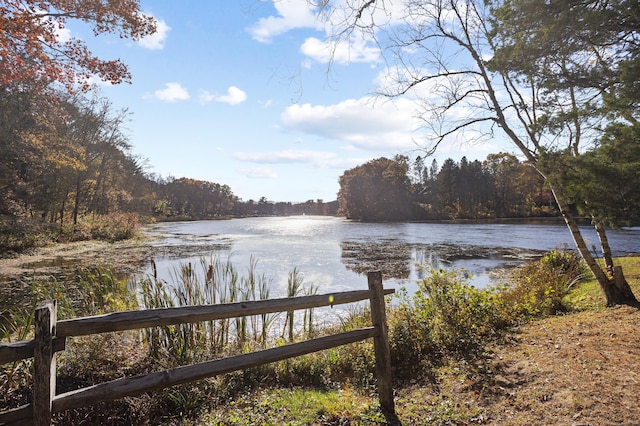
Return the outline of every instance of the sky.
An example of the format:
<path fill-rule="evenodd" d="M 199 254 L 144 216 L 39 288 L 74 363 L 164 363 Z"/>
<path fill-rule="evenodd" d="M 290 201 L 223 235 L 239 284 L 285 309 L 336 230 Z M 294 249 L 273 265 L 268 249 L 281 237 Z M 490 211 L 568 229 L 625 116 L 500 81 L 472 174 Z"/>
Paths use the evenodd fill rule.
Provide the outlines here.
<path fill-rule="evenodd" d="M 99 94 L 111 100 L 115 110 L 125 109 L 131 114 L 125 126 L 132 146 L 131 153 L 145 160 L 148 172 L 165 177 L 186 177 L 229 185 L 234 194 L 244 200 L 266 198 L 270 201 L 336 200 L 339 177 L 347 170 L 379 157 L 391 157 L 401 154 L 414 158 L 421 154 L 425 133 L 417 116 L 417 100 L 408 97 L 390 100 L 373 95 L 380 89 L 387 64 L 378 48 L 370 41 L 338 46 L 332 63 L 326 43 L 327 30 L 305 0 L 266 0 L 212 1 L 206 0 L 160 1 L 141 0 L 142 11 L 157 18 L 158 30 L 154 36 L 138 41 L 102 36 L 94 37 L 89 29 L 70 25 L 67 31 L 86 41 L 93 52 L 104 59 L 120 58 L 132 72 L 132 84 L 98 85 Z M 442 147 L 434 158 L 441 164 L 447 158 L 485 159 L 487 155 L 502 150 L 492 143 L 472 144 L 459 143 Z"/>

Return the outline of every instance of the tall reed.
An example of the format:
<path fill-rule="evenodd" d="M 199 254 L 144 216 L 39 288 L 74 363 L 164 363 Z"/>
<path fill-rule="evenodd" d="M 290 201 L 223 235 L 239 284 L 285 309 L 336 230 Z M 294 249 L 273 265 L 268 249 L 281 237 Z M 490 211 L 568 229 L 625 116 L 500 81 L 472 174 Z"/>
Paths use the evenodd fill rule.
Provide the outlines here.
<path fill-rule="evenodd" d="M 303 278 L 295 266 L 293 270 L 288 274 L 287 291 L 287 297 L 295 297 L 302 293 Z M 292 342 L 294 341 L 294 311 L 287 311 L 287 320 L 285 323 L 285 329 L 283 329 L 283 337 L 284 335 L 288 324 L 289 337 L 289 341 Z"/>
<path fill-rule="evenodd" d="M 245 274 L 241 275 L 229 257 L 222 259 L 215 253 L 208 258 L 200 257 L 199 268 L 190 263 L 182 264 L 171 272 L 169 283 L 157 277 L 156 268 L 153 267 L 154 274 L 140 278 L 140 303 L 146 308 L 158 308 L 193 305 L 242 302 L 268 299 L 273 281 L 258 271 L 258 261 L 251 257 Z M 224 354 L 250 351 L 258 347 L 267 347 L 270 337 L 276 337 L 270 332 L 280 314 L 275 313 L 174 326 L 158 327 L 144 331 L 144 338 L 150 346 L 150 351 L 154 358 L 170 360 L 174 363 L 196 362 L 202 358 Z M 289 274 L 287 294 L 291 298 L 305 293 L 302 276 L 295 267 Z M 294 319 L 293 312 L 288 312 L 285 321 L 283 335 L 288 331 L 289 340 L 294 341 Z M 303 330 L 311 334 L 313 327 L 313 319 L 312 310 L 306 310 Z M 313 286 L 305 294 L 315 294 L 318 288 Z"/>
<path fill-rule="evenodd" d="M 306 332 L 308 337 L 310 338 L 314 337 L 315 332 L 314 327 L 314 323 L 313 318 L 314 308 L 310 308 L 305 310 L 304 314 L 303 325 L 303 332 L 307 331 Z M 309 296 L 316 295 L 319 288 L 318 286 L 312 283 L 309 288 L 306 288 L 305 295 Z"/>

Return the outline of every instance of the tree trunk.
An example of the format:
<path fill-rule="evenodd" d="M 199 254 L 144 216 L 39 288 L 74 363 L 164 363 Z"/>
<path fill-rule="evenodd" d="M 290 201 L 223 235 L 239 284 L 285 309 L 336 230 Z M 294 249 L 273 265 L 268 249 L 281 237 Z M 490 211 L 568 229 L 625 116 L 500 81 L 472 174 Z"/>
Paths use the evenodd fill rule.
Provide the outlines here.
<path fill-rule="evenodd" d="M 73 215 L 73 225 L 77 225 L 78 218 L 79 212 L 80 197 L 81 197 L 80 193 L 81 189 L 81 179 L 82 178 L 78 177 L 76 183 L 76 189 L 75 200 L 72 217 Z"/>
<path fill-rule="evenodd" d="M 66 196 L 62 203 L 60 210 L 60 233 L 62 233 L 64 228 L 64 217 L 66 202 Z"/>
<path fill-rule="evenodd" d="M 609 278 L 613 277 L 613 270 L 614 266 L 611 251 L 605 229 L 601 222 L 593 216 L 592 219 L 601 247 L 606 270 Z"/>
<path fill-rule="evenodd" d="M 594 218 L 594 224 L 601 246 L 608 278 L 610 282 L 611 290 L 615 295 L 617 302 L 613 304 L 637 304 L 638 302 L 629 285 L 622 271 L 622 266 L 614 266 L 613 259 L 605 229 L 601 222 Z M 607 299 L 607 303 L 610 307 L 609 300 Z"/>
<path fill-rule="evenodd" d="M 628 291 L 625 291 L 623 283 L 619 288 L 614 279 L 610 278 L 600 266 L 589 250 L 577 224 L 566 203 L 563 195 L 560 189 L 552 187 L 551 190 L 564 220 L 568 227 L 578 251 L 595 277 L 601 288 L 605 296 L 607 306 L 613 306 L 621 304 L 638 304 L 637 300 L 631 291 L 627 282 Z M 620 269 L 620 275 L 622 275 L 621 267 Z M 604 234 L 606 242 L 606 234 Z"/>

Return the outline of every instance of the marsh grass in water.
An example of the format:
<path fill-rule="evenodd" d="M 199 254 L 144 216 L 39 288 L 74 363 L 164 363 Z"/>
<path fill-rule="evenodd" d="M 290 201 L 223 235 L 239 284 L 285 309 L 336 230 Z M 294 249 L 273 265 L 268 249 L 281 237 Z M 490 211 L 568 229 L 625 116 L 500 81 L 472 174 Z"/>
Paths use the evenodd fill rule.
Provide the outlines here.
<path fill-rule="evenodd" d="M 282 313 L 267 314 L 153 328 L 144 330 L 144 336 L 153 358 L 162 361 L 165 366 L 196 362 L 206 358 L 248 352 L 275 344 L 287 334 L 289 342 L 294 340 L 297 332 L 308 338 L 314 332 L 313 310 L 306 310 L 303 314 L 303 330 L 295 330 L 294 312 L 287 312 L 281 336 L 273 329 Z M 198 265 L 182 264 L 172 272 L 173 281 L 167 282 L 158 278 L 153 265 L 152 274 L 139 279 L 140 303 L 146 309 L 265 300 L 269 298 L 272 280 L 265 275 L 258 272 L 256 259 L 252 257 L 244 275 L 235 267 L 230 257 L 224 259 L 213 253 L 209 258 L 201 257 Z M 317 293 L 317 286 L 304 287 L 302 274 L 295 268 L 288 276 L 288 297 Z"/>

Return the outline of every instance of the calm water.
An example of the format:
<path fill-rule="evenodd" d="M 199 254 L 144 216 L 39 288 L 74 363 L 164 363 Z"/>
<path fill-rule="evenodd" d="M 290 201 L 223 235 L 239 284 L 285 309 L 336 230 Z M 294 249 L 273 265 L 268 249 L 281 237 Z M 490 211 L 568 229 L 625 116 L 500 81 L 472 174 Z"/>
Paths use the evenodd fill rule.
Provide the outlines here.
<path fill-rule="evenodd" d="M 312 284 L 318 287 L 318 294 L 367 288 L 366 270 L 383 270 L 384 288 L 406 286 L 409 291 L 415 290 L 415 283 L 421 276 L 421 264 L 427 267 L 464 269 L 474 285 L 481 287 L 496 279 L 496 271 L 515 266 L 553 248 L 574 248 L 567 228 L 561 224 L 453 224 L 431 223 L 359 223 L 339 218 L 315 216 L 294 216 L 155 224 L 146 230 L 158 238 L 154 243 L 159 251 L 155 259 L 160 277 L 170 282 L 175 267 L 188 262 L 199 266 L 201 256 L 209 258 L 213 252 L 225 260 L 229 255 L 242 276 L 252 256 L 258 260 L 258 272 L 272 280 L 271 297 L 286 296 L 288 274 L 296 267 L 302 274 L 306 288 Z M 640 227 L 609 232 L 610 242 L 615 255 L 640 252 Z M 590 228 L 584 228 L 589 245 L 597 245 L 597 238 Z"/>

